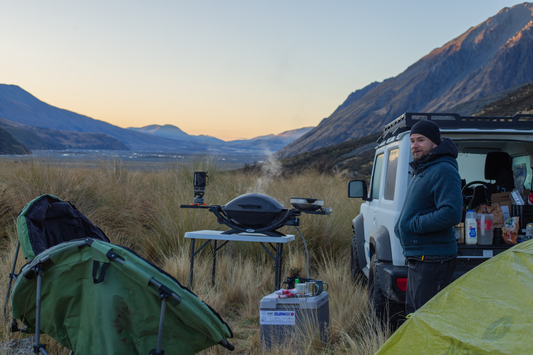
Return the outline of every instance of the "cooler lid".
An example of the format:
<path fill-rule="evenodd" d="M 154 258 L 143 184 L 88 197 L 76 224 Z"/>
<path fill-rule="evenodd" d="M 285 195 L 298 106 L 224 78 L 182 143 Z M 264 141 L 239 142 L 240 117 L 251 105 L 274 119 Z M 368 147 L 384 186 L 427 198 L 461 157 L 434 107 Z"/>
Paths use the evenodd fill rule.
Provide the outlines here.
<path fill-rule="evenodd" d="M 329 296 L 327 291 L 323 291 L 320 295 L 312 297 L 301 297 L 279 298 L 277 294 L 273 293 L 264 297 L 260 302 L 260 310 L 269 309 L 278 309 L 278 305 L 288 306 L 292 305 L 301 309 L 317 309 L 322 306 L 325 302 L 329 301 Z"/>

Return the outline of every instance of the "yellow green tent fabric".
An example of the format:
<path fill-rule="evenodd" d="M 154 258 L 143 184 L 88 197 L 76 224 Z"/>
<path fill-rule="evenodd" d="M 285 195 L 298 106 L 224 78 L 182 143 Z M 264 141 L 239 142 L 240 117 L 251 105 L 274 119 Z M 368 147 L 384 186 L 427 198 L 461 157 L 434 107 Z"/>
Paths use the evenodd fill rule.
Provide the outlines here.
<path fill-rule="evenodd" d="M 392 354 L 396 355 L 407 354 L 475 355 L 480 354 L 533 354 L 533 344 L 531 338 L 533 334 L 533 240 L 516 245 L 507 251 L 488 260 L 451 284 L 410 317 L 379 350 L 375 355 Z"/>

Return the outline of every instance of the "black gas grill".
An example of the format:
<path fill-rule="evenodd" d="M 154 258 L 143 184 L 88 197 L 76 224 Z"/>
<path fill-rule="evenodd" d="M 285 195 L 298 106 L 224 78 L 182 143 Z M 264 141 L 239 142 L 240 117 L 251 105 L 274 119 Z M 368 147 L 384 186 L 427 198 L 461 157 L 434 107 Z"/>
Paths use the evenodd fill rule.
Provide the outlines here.
<path fill-rule="evenodd" d="M 303 213 L 325 215 L 329 215 L 332 210 L 323 208 L 323 200 L 295 197 L 291 198 L 291 203 L 295 208 L 289 209 L 285 208 L 280 202 L 269 196 L 257 193 L 250 193 L 239 196 L 223 206 L 217 205 L 194 204 L 190 205 L 182 205 L 181 208 L 200 208 L 207 209 L 215 215 L 220 224 L 224 224 L 232 229 L 224 232 L 222 234 L 248 233 L 258 233 L 270 236 L 282 236 L 284 235 L 276 230 L 283 226 L 299 226 L 299 216 Z"/>

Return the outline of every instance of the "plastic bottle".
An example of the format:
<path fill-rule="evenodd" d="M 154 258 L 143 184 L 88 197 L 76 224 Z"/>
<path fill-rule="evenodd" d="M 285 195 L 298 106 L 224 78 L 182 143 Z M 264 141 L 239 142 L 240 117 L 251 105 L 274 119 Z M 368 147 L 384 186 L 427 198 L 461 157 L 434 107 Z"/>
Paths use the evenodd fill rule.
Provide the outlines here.
<path fill-rule="evenodd" d="M 477 214 L 476 218 L 478 223 L 477 224 L 478 229 L 477 230 L 477 239 L 478 244 L 483 245 L 489 245 L 493 243 L 493 214 L 489 213 L 486 206 L 481 214 Z"/>
<path fill-rule="evenodd" d="M 471 245 L 477 244 L 477 226 L 476 213 L 472 210 L 468 210 L 465 217 L 465 243 Z"/>

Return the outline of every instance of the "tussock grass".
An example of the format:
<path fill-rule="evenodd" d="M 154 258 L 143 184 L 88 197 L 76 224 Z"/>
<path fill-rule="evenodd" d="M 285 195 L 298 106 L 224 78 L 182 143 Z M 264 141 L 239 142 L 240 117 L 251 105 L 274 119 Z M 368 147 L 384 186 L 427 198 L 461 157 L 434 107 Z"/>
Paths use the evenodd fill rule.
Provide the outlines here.
<path fill-rule="evenodd" d="M 295 337 L 296 344 L 270 350 L 268 354 L 293 354 L 295 346 L 301 354 L 373 354 L 390 335 L 372 315 L 364 285 L 352 282 L 349 269 L 349 247 L 352 234 L 351 221 L 358 212 L 360 201 L 346 198 L 346 178 L 312 171 L 284 178 L 278 174 L 275 166 L 269 166 L 261 172 L 250 173 L 218 171 L 213 159 L 205 158 L 188 165 L 173 165 L 159 171 L 133 171 L 125 168 L 120 161 L 102 161 L 94 168 L 74 168 L 44 159 L 35 159 L 24 163 L 0 161 L 0 292 L 4 297 L 17 242 L 16 217 L 25 204 L 42 194 L 51 194 L 70 202 L 106 233 L 112 243 L 123 245 L 131 248 L 172 275 L 185 286 L 189 286 L 190 242 L 183 237 L 186 232 L 201 230 L 226 230 L 225 226 L 217 223 L 215 216 L 206 210 L 182 209 L 179 205 L 192 203 L 193 199 L 192 178 L 194 171 L 208 171 L 210 179 L 205 196 L 206 203 L 223 205 L 244 193 L 257 192 L 269 195 L 290 208 L 289 197 L 308 197 L 325 199 L 325 206 L 334 209 L 330 216 L 302 215 L 300 228 L 305 238 L 310 254 L 309 276 L 328 282 L 330 318 L 329 341 L 326 345 L 320 343 L 317 334 L 301 334 Z M 195 259 L 193 293 L 219 312 L 232 328 L 235 338 L 230 340 L 239 353 L 260 354 L 259 303 L 264 296 L 273 292 L 274 278 L 274 263 L 258 243 L 233 242 L 221 249 L 217 256 L 216 284 L 212 286 L 212 255 L 209 246 Z M 284 246 L 283 275 L 297 274 L 305 277 L 306 260 L 303 241 L 295 227 L 284 227 L 281 232 L 295 235 L 295 241 Z M 10 316 L 3 318 L 2 341 L 21 337 L 8 331 Z M 64 350 L 52 339 L 44 337 L 43 342 L 48 343 L 49 354 L 62 354 Z M 207 354 L 228 353 L 220 347 L 214 347 L 203 352 Z M 25 262 L 20 254 L 16 269 L 20 269 Z"/>

